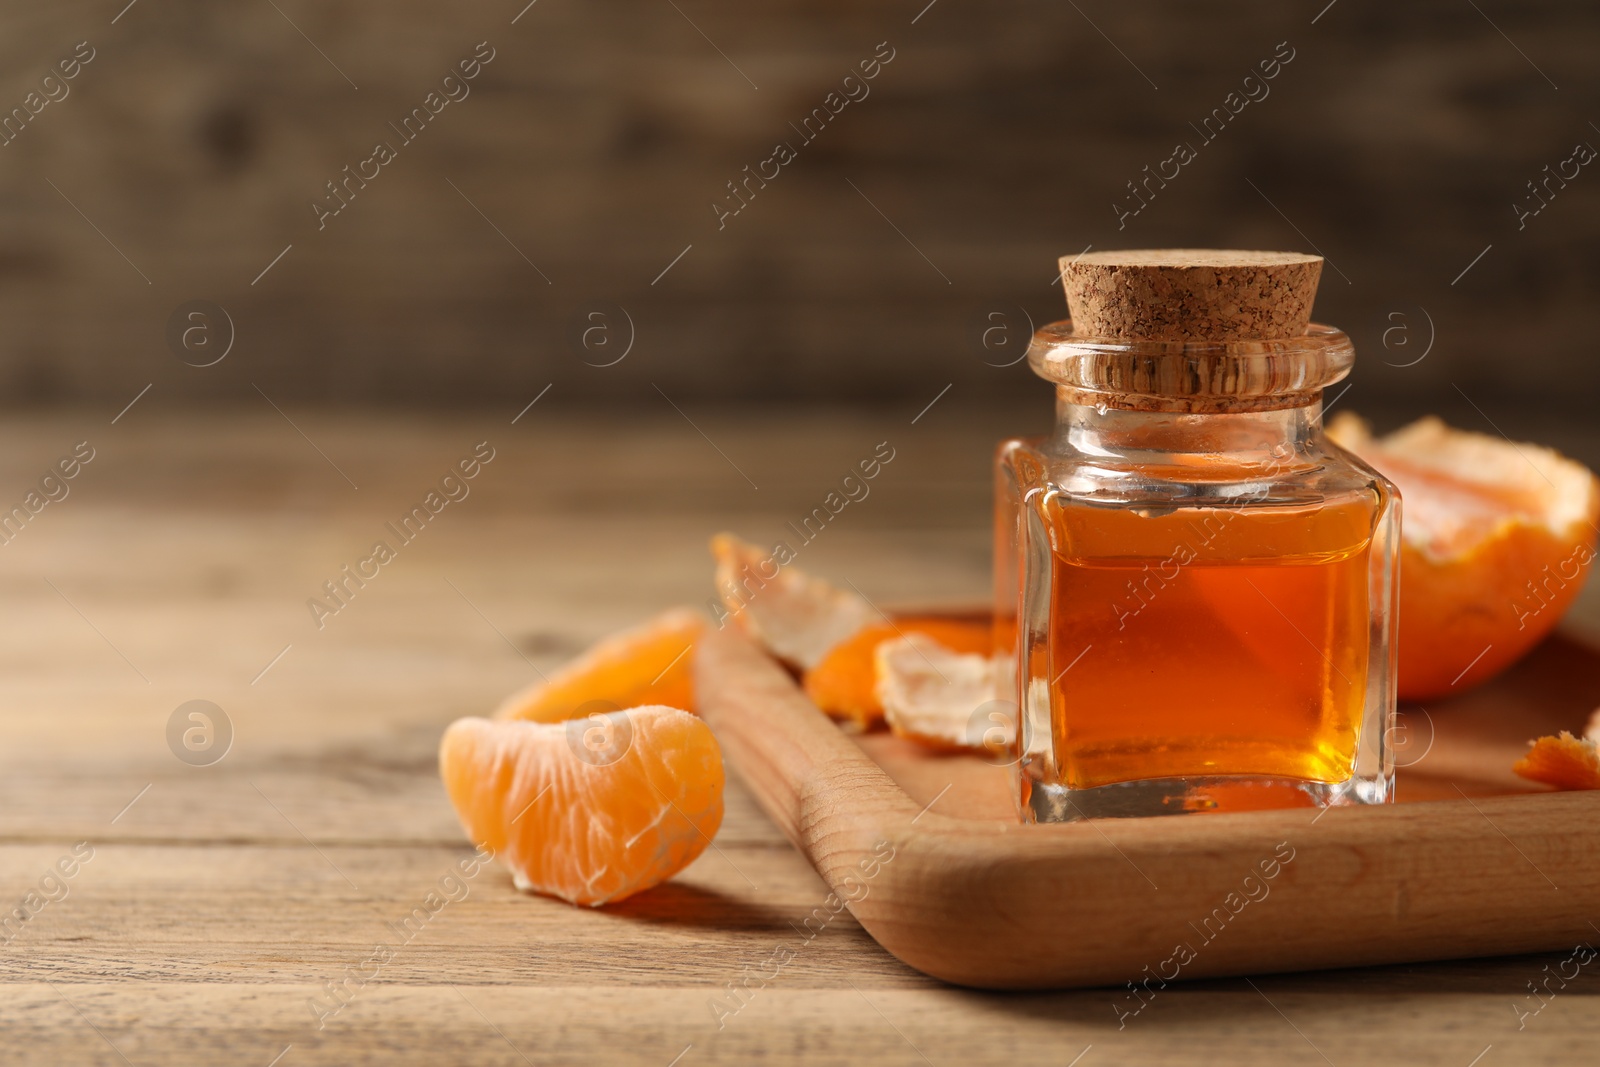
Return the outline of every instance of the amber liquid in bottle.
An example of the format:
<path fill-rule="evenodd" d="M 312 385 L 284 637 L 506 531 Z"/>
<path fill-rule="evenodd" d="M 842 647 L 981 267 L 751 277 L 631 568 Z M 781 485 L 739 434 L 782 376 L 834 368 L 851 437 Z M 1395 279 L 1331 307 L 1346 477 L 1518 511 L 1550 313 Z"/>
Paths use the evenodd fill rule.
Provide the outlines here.
<path fill-rule="evenodd" d="M 1030 502 L 1051 554 L 1048 642 L 1028 652 L 1049 662 L 1034 665 L 1034 676 L 1054 679 L 1049 695 L 1054 748 L 1063 783 L 1074 790 L 1150 778 L 1262 776 L 1334 783 L 1350 777 L 1367 688 L 1370 560 L 1377 502 L 1363 499 L 1293 506 L 1181 507 L 1164 510 L 1094 506 L 1048 491 Z"/>
<path fill-rule="evenodd" d="M 1348 335 L 1309 319 L 1321 262 L 1317 256 L 1259 251 L 1155 249 L 1079 254 L 1059 261 L 1072 319 L 1038 328 L 1029 344 L 1028 365 L 1057 391 L 1053 433 L 1003 442 L 996 463 L 996 636 L 1001 689 L 1016 712 L 1014 782 L 1023 821 L 1057 822 L 1288 807 L 1381 804 L 1393 799 L 1394 632 L 1400 501 L 1392 483 L 1326 438 L 1322 391 L 1347 376 L 1355 355 Z"/>

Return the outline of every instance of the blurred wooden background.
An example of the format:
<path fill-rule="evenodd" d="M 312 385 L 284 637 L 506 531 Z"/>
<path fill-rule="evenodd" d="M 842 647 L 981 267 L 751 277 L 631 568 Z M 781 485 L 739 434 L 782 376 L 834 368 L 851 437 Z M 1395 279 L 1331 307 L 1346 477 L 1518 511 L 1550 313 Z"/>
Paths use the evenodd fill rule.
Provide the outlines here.
<path fill-rule="evenodd" d="M 0 153 L 0 398 L 10 405 L 87 401 L 117 407 L 153 381 L 152 400 L 259 403 L 252 386 L 289 403 L 522 403 L 553 381 L 556 397 L 613 404 L 719 400 L 924 403 L 949 383 L 957 403 L 1043 396 L 1016 357 L 1027 326 L 1065 314 L 1053 277 L 1055 256 L 1095 248 L 1188 244 L 1321 250 L 1330 259 L 1317 316 L 1351 331 L 1361 352 L 1351 406 L 1470 411 L 1465 395 L 1508 429 L 1586 415 L 1600 377 L 1592 302 L 1600 279 L 1600 167 L 1585 167 L 1520 231 L 1514 206 L 1581 141 L 1600 146 L 1595 59 L 1600 9 L 1580 1 L 1431 0 L 1410 4 L 1238 1 L 1210 5 L 896 0 L 749 5 L 712 0 L 421 2 L 70 0 L 0 6 L 0 108 L 12 109 L 85 39 L 96 56 Z M 309 203 L 356 162 L 483 40 L 496 51 L 465 99 L 451 104 L 321 231 Z M 1160 159 L 1286 40 L 1296 58 L 1120 233 L 1112 205 Z M 168 351 L 167 319 L 181 303 L 202 298 L 226 308 L 238 335 L 225 361 L 188 367 Z M 883 42 L 895 57 L 811 144 L 792 129 Z M 720 231 L 711 204 L 785 140 L 799 155 Z M 578 343 L 590 311 L 609 314 L 610 349 Z"/>

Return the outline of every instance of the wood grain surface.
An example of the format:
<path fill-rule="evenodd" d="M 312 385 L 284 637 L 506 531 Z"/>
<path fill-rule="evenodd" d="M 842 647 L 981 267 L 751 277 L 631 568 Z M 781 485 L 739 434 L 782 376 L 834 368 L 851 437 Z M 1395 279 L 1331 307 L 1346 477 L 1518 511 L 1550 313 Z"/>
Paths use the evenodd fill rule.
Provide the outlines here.
<path fill-rule="evenodd" d="M 1016 359 L 1027 325 L 1064 317 L 1056 257 L 1118 247 L 1235 247 L 1327 253 L 1317 315 L 1349 332 L 1364 355 L 1353 400 L 1473 413 L 1457 386 L 1512 433 L 1545 432 L 1552 408 L 1582 420 L 1597 379 L 1589 298 L 1600 279 L 1600 182 L 1567 163 L 1579 141 L 1596 144 L 1593 63 L 1600 11 L 1586 0 L 1517 4 L 1427 0 L 1401 5 L 1251 0 L 1131 7 L 1112 0 L 1020 0 L 997 6 L 922 0 L 749 4 L 718 0 L 538 0 L 286 0 L 222 5 L 206 0 L 0 0 L 0 115 L 9 114 L 81 40 L 96 58 L 1 151 L 0 397 L 9 403 L 124 398 L 154 378 L 171 394 L 255 402 L 250 383 L 297 402 L 486 401 L 557 378 L 566 393 L 656 405 L 655 382 L 673 398 L 927 398 L 950 381 L 964 394 L 1022 399 L 1038 387 Z M 175 308 L 197 298 L 221 304 L 238 327 L 235 355 L 204 376 L 173 360 L 163 333 Z M 571 338 L 590 310 L 624 307 L 638 326 L 635 354 L 603 376 Z M 390 131 L 481 41 L 496 51 L 462 100 L 447 104 L 412 144 Z M 382 138 L 399 153 L 321 228 L 311 206 Z M 798 128 L 883 42 L 895 57 L 809 142 Z M 799 154 L 764 186 L 751 179 L 781 140 Z M 738 206 L 728 183 L 749 181 L 747 207 L 721 221 L 712 205 Z M 1243 83 L 1266 60 L 1293 53 L 1274 79 Z M 1198 127 L 1227 106 L 1243 110 L 1206 139 Z M 1200 154 L 1179 172 L 1169 161 L 1181 141 Z"/>
<path fill-rule="evenodd" d="M 603 634 L 671 603 L 702 603 L 710 593 L 706 536 L 724 526 L 759 541 L 775 537 L 883 439 L 897 450 L 872 490 L 800 553 L 800 565 L 855 582 L 876 601 L 972 600 L 988 589 L 988 444 L 1017 423 L 1017 413 L 892 412 L 778 417 L 760 410 L 702 409 L 627 420 L 568 408 L 554 392 L 512 424 L 530 396 L 507 396 L 504 408 L 449 419 L 285 407 L 179 413 L 154 392 L 111 424 L 120 406 L 9 419 L 0 429 L 0 499 L 21 498 L 56 458 L 89 439 L 97 456 L 0 554 L 0 906 L 19 907 L 78 841 L 95 852 L 0 950 L 0 1059 L 15 1064 L 644 1064 L 1054 1064 L 1405 1062 L 1455 1067 L 1588 1062 L 1600 1036 L 1592 963 L 1562 987 L 1550 979 L 1570 953 L 1172 985 L 1119 1030 L 1116 989 L 1024 995 L 964 992 L 923 977 L 883 952 L 844 911 L 808 942 L 796 930 L 829 890 L 737 785 L 715 847 L 675 881 L 612 910 L 586 911 L 513 892 L 503 872 L 486 869 L 321 1029 L 310 1003 L 366 956 L 468 850 L 433 769 L 439 731 L 457 715 L 488 712 L 500 697 Z M 304 603 L 479 440 L 497 449 L 470 491 L 318 631 Z M 173 709 L 194 698 L 215 701 L 234 724 L 233 748 L 214 767 L 187 766 L 167 746 Z M 1508 900 L 1502 922 L 1519 923 L 1538 899 Z M 785 947 L 795 956 L 775 976 L 767 961 Z"/>
<path fill-rule="evenodd" d="M 1587 830 L 1600 814 L 1600 793 L 1511 788 L 1519 795 L 1470 797 L 1442 774 L 1446 800 L 1317 811 L 1305 807 L 1239 812 L 1223 817 L 1115 819 L 1079 824 L 1019 825 L 1013 799 L 996 794 L 1006 771 L 972 755 L 936 753 L 874 737 L 861 746 L 812 704 L 786 669 L 731 626 L 707 636 L 696 655 L 697 700 L 730 762 L 767 814 L 806 857 L 879 944 L 923 973 L 976 989 L 1023 990 L 1135 984 L 1118 1002 L 1119 1021 L 1139 1014 L 1175 980 L 1561 949 L 1587 940 L 1600 902 L 1600 846 Z M 1590 698 L 1561 710 L 1561 686 L 1540 687 L 1535 673 L 1498 680 L 1483 688 L 1487 698 L 1521 687 L 1542 715 L 1527 722 L 1540 733 L 1559 728 L 1595 702 L 1600 654 L 1579 660 Z M 1443 732 L 1432 739 L 1441 763 L 1462 767 L 1479 790 L 1518 758 L 1525 746 Z M 1527 908 L 1521 923 L 1502 921 L 1510 903 Z M 1432 766 L 1429 750 L 1403 778 Z M 1440 720 L 1453 717 L 1448 701 L 1436 706 Z"/>

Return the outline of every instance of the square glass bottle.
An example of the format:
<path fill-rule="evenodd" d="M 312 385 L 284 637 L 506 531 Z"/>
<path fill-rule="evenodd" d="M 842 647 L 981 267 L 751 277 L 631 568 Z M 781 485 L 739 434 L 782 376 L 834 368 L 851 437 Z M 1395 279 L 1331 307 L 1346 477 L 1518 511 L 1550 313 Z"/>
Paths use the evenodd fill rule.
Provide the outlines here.
<path fill-rule="evenodd" d="M 1348 375 L 1355 352 L 1346 334 L 1309 321 L 1322 259 L 1285 253 L 1160 250 L 1095 253 L 1061 261 L 1071 319 L 1039 329 L 1028 351 L 1031 368 L 1057 388 L 1056 428 L 1048 438 L 1002 442 L 997 459 L 996 588 L 1001 695 L 1019 706 L 1015 769 L 1020 809 L 1029 821 L 1388 802 L 1394 772 L 1386 736 L 1393 723 L 1399 496 L 1392 484 L 1322 434 L 1322 389 Z"/>

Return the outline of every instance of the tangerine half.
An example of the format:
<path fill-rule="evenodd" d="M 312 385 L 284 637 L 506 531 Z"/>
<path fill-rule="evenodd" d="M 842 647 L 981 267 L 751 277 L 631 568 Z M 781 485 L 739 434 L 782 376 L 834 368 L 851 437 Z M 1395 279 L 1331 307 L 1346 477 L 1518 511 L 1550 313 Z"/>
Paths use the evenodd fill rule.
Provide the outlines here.
<path fill-rule="evenodd" d="M 470 840 L 509 867 L 517 887 L 581 905 L 598 906 L 620 900 L 665 881 L 700 855 L 717 832 L 723 815 L 724 771 L 720 748 L 708 727 L 697 717 L 672 707 L 647 706 L 553 724 L 464 717 L 449 726 L 440 743 L 440 771 L 447 793 Z"/>
<path fill-rule="evenodd" d="M 522 719 L 550 723 L 585 715 L 592 710 L 607 711 L 646 705 L 662 705 L 683 709 L 693 709 L 692 649 L 707 624 L 695 610 L 680 607 L 663 613 L 641 625 L 603 639 L 565 666 L 505 700 L 494 714 L 497 719 Z"/>
<path fill-rule="evenodd" d="M 1398 649 L 1398 692 L 1401 699 L 1420 701 L 1460 692 L 1494 676 L 1519 659 L 1554 628 L 1578 594 L 1594 555 L 1600 515 L 1600 486 L 1587 468 L 1549 449 L 1450 428 L 1436 418 L 1425 418 L 1384 437 L 1375 439 L 1361 420 L 1345 412 L 1328 426 L 1329 437 L 1388 476 L 1401 489 L 1402 505 Z"/>

